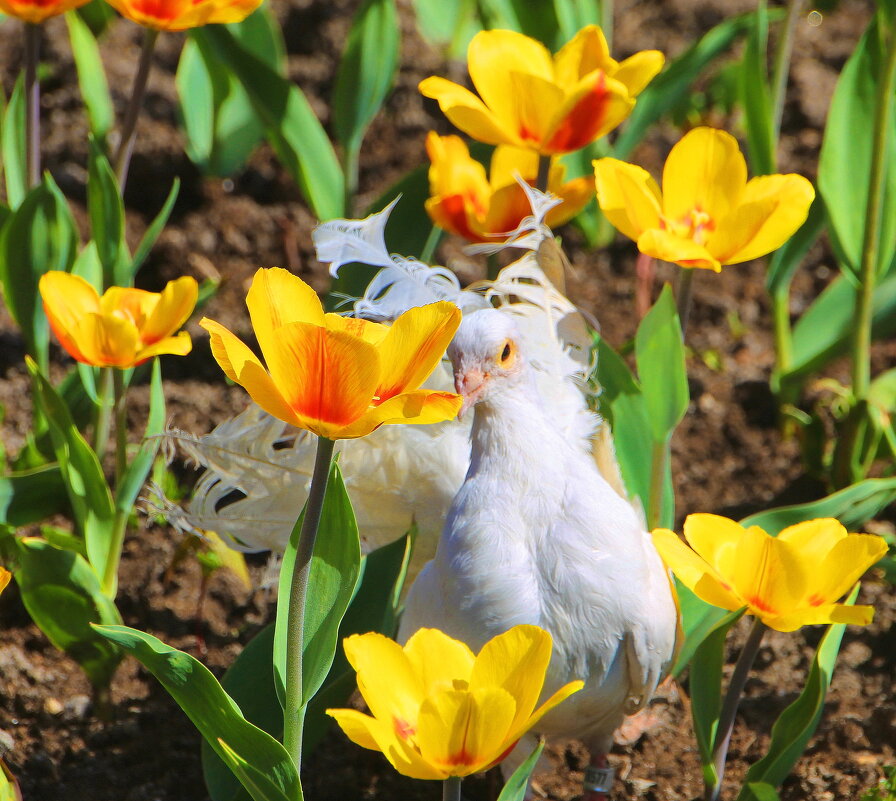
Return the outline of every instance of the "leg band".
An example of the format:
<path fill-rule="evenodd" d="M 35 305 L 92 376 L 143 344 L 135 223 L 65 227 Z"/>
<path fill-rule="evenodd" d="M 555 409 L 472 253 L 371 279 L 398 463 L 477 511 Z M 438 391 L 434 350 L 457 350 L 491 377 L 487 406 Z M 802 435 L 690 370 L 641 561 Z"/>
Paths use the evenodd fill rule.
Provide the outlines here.
<path fill-rule="evenodd" d="M 601 767 L 590 766 L 585 770 L 584 779 L 584 788 L 585 792 L 601 792 L 608 793 L 612 788 L 615 776 L 614 768 L 609 766 Z"/>

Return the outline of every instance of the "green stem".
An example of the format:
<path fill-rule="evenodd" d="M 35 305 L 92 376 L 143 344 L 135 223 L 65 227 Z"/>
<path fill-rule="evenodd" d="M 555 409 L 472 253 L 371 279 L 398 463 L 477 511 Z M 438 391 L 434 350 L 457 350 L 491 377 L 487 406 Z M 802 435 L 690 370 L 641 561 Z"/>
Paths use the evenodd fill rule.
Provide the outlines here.
<path fill-rule="evenodd" d="M 775 395 L 780 395 L 780 382 L 779 377 L 789 371 L 793 361 L 793 350 L 792 331 L 790 321 L 789 292 L 789 286 L 785 285 L 771 295 L 775 342 L 776 362 L 772 378 Z M 783 400 L 779 396 L 779 402 Z"/>
<path fill-rule="evenodd" d="M 123 510 L 116 507 L 102 579 L 102 589 L 105 595 L 114 601 L 117 591 L 117 585 L 118 571 L 126 532 L 128 517 L 128 510 Z"/>
<path fill-rule="evenodd" d="M 25 23 L 24 32 L 24 59 L 25 77 L 24 81 L 25 99 L 26 176 L 28 188 L 32 189 L 40 183 L 40 89 L 37 73 L 39 58 L 40 36 L 40 25 L 31 23 Z"/>
<path fill-rule="evenodd" d="M 853 391 L 856 400 L 861 401 L 867 397 L 870 381 L 870 350 L 872 334 L 873 302 L 880 242 L 880 230 L 884 189 L 884 173 L 891 102 L 896 74 L 896 32 L 888 29 L 888 37 L 885 67 L 882 72 L 877 94 L 873 132 L 873 144 L 860 277 L 860 288 L 857 299 L 856 322 L 854 330 L 852 375 Z"/>
<path fill-rule="evenodd" d="M 146 27 L 144 34 L 139 62 L 130 98 L 121 129 L 121 136 L 114 162 L 114 167 L 119 184 L 120 190 L 123 194 L 127 178 L 129 165 L 134 145 L 137 121 L 145 93 L 151 62 L 152 55 L 159 31 Z"/>
<path fill-rule="evenodd" d="M 792 51 L 796 25 L 801 15 L 805 5 L 805 0 L 790 0 L 788 12 L 783 31 L 778 39 L 774 60 L 772 80 L 772 102 L 773 140 L 776 144 L 779 139 Z"/>
<path fill-rule="evenodd" d="M 109 367 L 112 371 L 113 380 L 116 445 L 115 478 L 115 485 L 117 489 L 127 467 L 127 414 L 126 399 L 127 389 L 123 370 Z"/>
<path fill-rule="evenodd" d="M 284 746 L 300 773 L 301 766 L 304 709 L 302 660 L 303 654 L 305 606 L 312 555 L 320 521 L 335 441 L 319 436 L 312 479 L 304 514 L 304 518 L 295 555 L 289 598 L 287 625 L 287 641 L 285 675 L 284 730 Z"/>
<path fill-rule="evenodd" d="M 647 514 L 649 531 L 661 525 L 665 475 L 669 453 L 669 442 L 653 442 L 651 454 L 651 464 L 650 485 Z"/>
<path fill-rule="evenodd" d="M 681 268 L 679 274 L 678 288 L 676 294 L 676 303 L 683 339 L 687 329 L 692 302 L 692 288 L 695 270 L 692 268 Z"/>
<path fill-rule="evenodd" d="M 704 798 L 708 801 L 717 801 L 721 790 L 728 750 L 738 707 L 751 668 L 757 655 L 767 627 L 759 618 L 755 618 L 750 632 L 736 664 L 722 705 L 713 752 L 713 763 L 715 768 L 716 784 L 706 787 Z"/>
<path fill-rule="evenodd" d="M 547 192 L 548 190 L 550 169 L 551 165 L 551 156 L 547 155 L 539 155 L 538 169 L 535 188 L 542 192 Z"/>
<path fill-rule="evenodd" d="M 351 215 L 353 212 L 353 201 L 357 192 L 359 173 L 359 148 L 351 144 L 346 144 L 343 151 L 344 199 L 344 207 L 347 214 Z"/>
<path fill-rule="evenodd" d="M 461 777 L 451 776 L 443 781 L 443 792 L 442 797 L 443 801 L 460 801 L 461 797 Z"/>
<path fill-rule="evenodd" d="M 439 226 L 433 225 L 427 238 L 420 255 L 420 260 L 426 264 L 430 264 L 443 235 L 443 231 Z"/>
<path fill-rule="evenodd" d="M 609 49 L 612 50 L 613 32 L 614 0 L 601 0 L 600 9 L 600 24 Z"/>
<path fill-rule="evenodd" d="M 93 448 L 98 458 L 102 463 L 108 441 L 113 404 L 112 399 L 112 373 L 115 368 L 105 367 L 100 369 L 100 382 L 98 390 L 98 404 L 95 415 Z"/>

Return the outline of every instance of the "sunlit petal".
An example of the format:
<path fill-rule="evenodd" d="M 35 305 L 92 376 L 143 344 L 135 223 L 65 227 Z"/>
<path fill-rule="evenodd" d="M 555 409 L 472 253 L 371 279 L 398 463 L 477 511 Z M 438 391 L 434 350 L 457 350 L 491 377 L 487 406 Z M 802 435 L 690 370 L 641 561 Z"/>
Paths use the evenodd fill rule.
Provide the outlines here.
<path fill-rule="evenodd" d="M 805 625 L 812 625 L 836 623 L 844 624 L 867 625 L 872 621 L 874 613 L 874 607 L 862 605 L 828 604 L 815 607 L 804 607 L 792 613 L 779 616 L 765 621 L 770 627 L 776 630 L 786 632 L 795 630 Z"/>
<path fill-rule="evenodd" d="M 637 242 L 640 235 L 646 231 L 660 228 L 661 197 L 659 188 L 648 172 L 639 167 L 611 158 L 603 158 L 593 162 L 596 182 L 597 197 L 601 210 L 614 227 L 626 236 Z"/>
<path fill-rule="evenodd" d="M 482 142 L 489 144 L 523 144 L 515 128 L 509 128 L 492 113 L 478 97 L 464 87 L 440 77 L 430 77 L 420 82 L 419 91 L 425 96 L 436 100 L 445 116 L 461 131 Z"/>
<path fill-rule="evenodd" d="M 834 546 L 843 539 L 849 536 L 845 528 L 839 520 L 832 518 L 823 518 L 801 522 L 783 529 L 778 535 L 778 539 L 788 542 L 801 553 L 806 562 L 820 566 Z"/>
<path fill-rule="evenodd" d="M 142 362 L 150 358 L 161 355 L 176 355 L 183 356 L 189 354 L 192 349 L 192 339 L 188 332 L 183 331 L 175 336 L 162 339 L 149 346 L 139 348 L 136 354 L 136 358 L 138 362 Z"/>
<path fill-rule="evenodd" d="M 420 629 L 410 637 L 404 648 L 404 652 L 416 675 L 420 677 L 424 693 L 432 692 L 437 687 L 443 685 L 450 686 L 454 680 L 469 681 L 474 664 L 475 656 L 466 644 L 447 635 L 436 629 Z"/>
<path fill-rule="evenodd" d="M 527 730 L 536 726 L 542 717 L 567 698 L 579 691 L 584 687 L 584 682 L 580 680 L 576 680 L 566 684 L 554 693 L 536 709 L 522 725 L 520 728 L 515 728 L 511 730 L 507 739 L 510 741 L 515 741 L 523 733 Z"/>
<path fill-rule="evenodd" d="M 696 242 L 692 239 L 677 235 L 667 230 L 652 229 L 644 232 L 637 238 L 637 244 L 640 251 L 657 259 L 676 263 L 684 267 L 708 269 L 717 272 L 721 271 L 721 265 L 718 260 L 713 257 L 707 249 Z"/>
<path fill-rule="evenodd" d="M 662 69 L 665 59 L 664 55 L 659 51 L 655 50 L 639 51 L 621 62 L 611 77 L 625 85 L 630 95 L 634 97 L 641 93 L 647 85 Z"/>
<path fill-rule="evenodd" d="M 684 536 L 693 549 L 712 566 L 723 573 L 732 566 L 731 559 L 737 557 L 737 549 L 740 541 L 744 534 L 744 528 L 736 522 L 722 516 L 710 514 L 693 514 L 687 516 L 684 525 Z"/>
<path fill-rule="evenodd" d="M 571 89 L 585 76 L 597 70 L 614 71 L 617 67 L 617 62 L 611 58 L 606 39 L 600 27 L 593 25 L 587 25 L 559 50 L 554 59 L 554 73 L 557 83 L 564 88 Z"/>
<path fill-rule="evenodd" d="M 195 307 L 198 297 L 198 285 L 195 278 L 184 276 L 168 283 L 159 296 L 141 330 L 141 340 L 146 345 L 150 345 L 164 338 L 168 337 L 185 323 Z"/>
<path fill-rule="evenodd" d="M 559 154 L 579 149 L 615 128 L 630 114 L 635 102 L 623 85 L 600 70 L 584 77 L 570 93 L 564 97 L 561 103 L 545 107 L 544 114 L 549 108 L 553 111 L 546 126 L 545 143 L 542 152 Z"/>
<path fill-rule="evenodd" d="M 886 554 L 887 550 L 886 542 L 881 537 L 863 534 L 849 534 L 834 545 L 825 559 L 819 566 L 818 575 L 813 577 L 811 603 L 836 601 L 846 594 L 862 575 Z"/>
<path fill-rule="evenodd" d="M 88 363 L 99 366 L 128 367 L 135 363 L 138 345 L 138 330 L 131 320 L 123 317 L 107 316 L 91 313 L 81 317 L 72 333 L 72 337 L 78 344 Z"/>

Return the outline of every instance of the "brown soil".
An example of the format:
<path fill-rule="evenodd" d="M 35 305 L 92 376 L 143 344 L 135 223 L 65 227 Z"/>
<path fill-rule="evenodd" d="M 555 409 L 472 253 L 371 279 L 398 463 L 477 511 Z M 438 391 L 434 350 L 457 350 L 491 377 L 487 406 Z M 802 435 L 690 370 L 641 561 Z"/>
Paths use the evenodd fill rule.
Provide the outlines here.
<path fill-rule="evenodd" d="M 206 798 L 199 762 L 199 735 L 154 678 L 128 659 L 113 682 L 114 720 L 102 723 L 92 716 L 87 683 L 73 662 L 54 650 L 29 620 L 13 586 L 0 603 L 0 746 L 28 801 L 200 801 Z M 243 334 L 248 326 L 243 300 L 248 279 L 258 266 L 285 265 L 323 291 L 329 280 L 314 258 L 309 235 L 314 219 L 266 146 L 231 180 L 203 179 L 183 154 L 183 136 L 177 128 L 173 79 L 182 36 L 164 35 L 157 53 L 127 192 L 129 236 L 135 243 L 178 175 L 184 184 L 174 213 L 138 282 L 151 290 L 184 271 L 201 279 L 215 270 L 224 280 L 205 312 Z M 811 498 L 819 490 L 802 476 L 798 445 L 778 434 L 767 383 L 773 361 L 771 323 L 760 263 L 697 276 L 689 339 L 692 406 L 673 443 L 680 514 L 705 510 L 738 516 L 775 504 Z M 872 575 L 864 585 L 862 599 L 878 608 L 873 626 L 848 629 L 820 730 L 781 793 L 784 799 L 856 799 L 896 758 L 896 598 L 891 587 Z M 202 660 L 219 675 L 271 615 L 271 597 L 265 589 L 249 593 L 225 573 L 214 576 L 200 623 L 195 619 L 200 569 L 191 561 L 163 580 L 179 536 L 165 527 L 145 522 L 126 541 L 119 600 L 125 622 L 196 654 L 198 629 L 206 642 Z M 814 176 L 824 116 L 837 74 L 870 16 L 870 3 L 843 0 L 816 29 L 800 21 L 781 149 L 782 168 Z M 424 162 L 423 137 L 430 127 L 447 132 L 448 125 L 414 89 L 419 79 L 434 72 L 460 78 L 464 71 L 418 39 L 407 1 L 401 2 L 404 40 L 399 84 L 372 129 L 362 156 L 360 209 L 406 171 Z M 687 683 L 652 707 L 660 722 L 634 745 L 617 746 L 611 757 L 619 776 L 614 799 L 691 799 L 700 794 L 700 769 L 687 710 Z M 766 749 L 771 722 L 802 686 L 820 628 L 772 636 L 763 647 L 747 690 L 731 751 L 730 787 Z M 62 21 L 54 19 L 45 30 L 43 57 L 50 72 L 43 94 L 44 160 L 85 224 L 86 131 Z M 334 68 L 357 0 L 279 0 L 274 6 L 287 34 L 290 76 L 299 83 L 326 125 Z M 614 51 L 619 56 L 655 46 L 673 57 L 710 26 L 753 7 L 751 0 L 623 0 L 617 3 Z M 308 762 L 305 781 L 309 798 L 332 801 L 355 798 L 437 799 L 437 785 L 397 777 L 380 755 L 356 749 L 335 731 Z M 620 241 L 601 252 L 586 251 L 576 231 L 561 232 L 577 272 L 569 294 L 600 319 L 604 336 L 617 345 L 633 335 L 633 245 Z M 201 330 L 193 323 L 194 355 L 164 364 L 171 423 L 199 435 L 246 405 L 241 389 L 226 386 L 209 356 Z M 4 445 L 11 454 L 21 445 L 30 423 L 22 343 L 4 311 L 0 321 L 0 402 L 5 410 Z M 114 26 L 102 48 L 120 109 L 135 67 L 140 31 L 123 21 Z M 586 755 L 575 743 L 551 749 L 554 770 L 538 779 L 549 798 L 577 799 Z M 799 313 L 835 271 L 829 252 L 819 246 L 795 283 L 794 311 Z M 21 29 L 9 21 L 0 30 L 0 76 L 8 95 L 19 66 Z M 677 133 L 661 126 L 634 154 L 634 159 L 656 171 Z M 486 780 L 474 779 L 464 783 L 469 798 L 486 798 Z M 878 353 L 881 366 L 895 356 L 892 343 Z M 252 558 L 256 578 L 265 560 Z M 131 421 L 139 431 L 139 403 Z"/>

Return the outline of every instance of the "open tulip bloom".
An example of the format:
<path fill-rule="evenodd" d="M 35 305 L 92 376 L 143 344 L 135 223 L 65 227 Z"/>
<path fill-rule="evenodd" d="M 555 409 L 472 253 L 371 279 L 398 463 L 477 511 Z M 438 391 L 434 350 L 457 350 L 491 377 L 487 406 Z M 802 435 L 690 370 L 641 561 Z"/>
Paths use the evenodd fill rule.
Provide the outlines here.
<path fill-rule="evenodd" d="M 261 0 L 107 0 L 124 17 L 145 27 L 161 31 L 180 31 L 209 24 L 240 22 L 259 7 Z"/>
<path fill-rule="evenodd" d="M 594 161 L 598 202 L 605 216 L 623 234 L 636 242 L 639 250 L 644 254 L 688 268 L 702 268 L 720 271 L 722 265 L 744 262 L 770 253 L 787 241 L 805 220 L 815 194 L 809 181 L 797 174 L 759 176 L 748 181 L 746 163 L 733 136 L 717 129 L 701 127 L 688 132 L 672 149 L 664 166 L 661 191 L 655 180 L 642 168 L 611 158 Z"/>
<path fill-rule="evenodd" d="M 397 771 L 412 778 L 437 780 L 466 776 L 486 769 L 504 758 L 523 734 L 534 726 L 544 714 L 583 686 L 582 681 L 569 682 L 536 708 L 553 648 L 550 634 L 534 625 L 519 625 L 487 642 L 476 656 L 466 645 L 433 628 L 417 630 L 404 647 L 377 633 L 351 636 L 344 641 L 345 654 L 358 675 L 358 687 L 372 715 L 349 709 L 327 709 L 350 739 L 362 747 L 381 751 Z"/>
<path fill-rule="evenodd" d="M 210 333 L 212 353 L 228 377 L 245 388 L 258 405 L 279 419 L 330 440 L 363 437 L 383 424 L 440 422 L 455 417 L 462 401 L 457 394 L 418 389 L 439 363 L 459 324 L 461 312 L 454 304 L 445 301 L 413 308 L 398 317 L 391 326 L 324 312 L 320 300 L 312 288 L 283 268 L 260 269 L 255 275 L 247 299 L 252 324 L 268 369 L 241 340 L 217 322 L 204 317 L 200 324 Z"/>
<path fill-rule="evenodd" d="M 538 155 L 533 151 L 500 144 L 493 153 L 488 177 L 483 165 L 471 157 L 466 144 L 458 136 L 440 136 L 430 131 L 425 145 L 431 162 L 429 178 L 431 196 L 426 202 L 426 209 L 433 221 L 442 228 L 477 243 L 505 239 L 508 232 L 515 230 L 523 219 L 532 214 L 530 202 L 516 176 L 531 184 L 535 182 L 538 170 Z M 550 166 L 547 190 L 564 201 L 547 212 L 546 223 L 552 228 L 571 220 L 590 201 L 592 188 L 587 178 L 580 178 L 564 183 L 565 167 L 557 161 Z"/>
<path fill-rule="evenodd" d="M 694 514 L 687 517 L 683 530 L 690 549 L 670 530 L 658 529 L 653 532 L 654 542 L 663 559 L 681 581 L 701 599 L 716 606 L 733 611 L 744 607 L 768 626 L 779 631 L 792 631 L 804 625 L 834 623 L 868 624 L 873 617 L 873 607 L 836 604 L 866 571 L 886 553 L 887 545 L 882 537 L 864 534 L 849 534 L 836 519 L 827 518 L 808 521 L 786 528 L 774 538 L 756 526 L 746 528 L 727 518 L 709 514 Z"/>
<path fill-rule="evenodd" d="M 198 295 L 198 285 L 193 277 L 182 277 L 168 283 L 160 294 L 133 288 L 111 287 L 101 297 L 91 284 L 79 276 L 59 271 L 50 271 L 40 278 L 39 287 L 44 309 L 52 330 L 68 353 L 79 362 L 100 367 L 129 368 L 161 354 L 187 355 L 192 347 L 190 335 L 186 332 L 175 333 L 186 321 L 194 309 Z"/>
<path fill-rule="evenodd" d="M 51 17 L 59 15 L 85 4 L 88 0 L 25 0 L 0 0 L 0 10 L 3 14 L 17 18 L 29 23 L 38 24 Z"/>
<path fill-rule="evenodd" d="M 591 25 L 584 28 L 554 56 L 539 42 L 522 34 L 507 30 L 481 31 L 470 41 L 467 58 L 470 77 L 480 96 L 442 77 L 430 77 L 421 82 L 419 89 L 426 96 L 437 100 L 443 112 L 454 125 L 475 139 L 490 144 L 504 144 L 531 149 L 543 155 L 562 154 L 580 149 L 618 126 L 631 112 L 637 96 L 662 67 L 665 58 L 657 51 L 641 51 L 620 63 L 611 58 L 605 37 L 599 27 Z"/>

